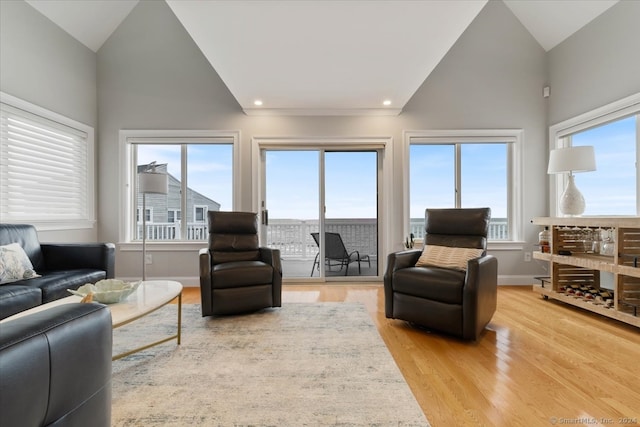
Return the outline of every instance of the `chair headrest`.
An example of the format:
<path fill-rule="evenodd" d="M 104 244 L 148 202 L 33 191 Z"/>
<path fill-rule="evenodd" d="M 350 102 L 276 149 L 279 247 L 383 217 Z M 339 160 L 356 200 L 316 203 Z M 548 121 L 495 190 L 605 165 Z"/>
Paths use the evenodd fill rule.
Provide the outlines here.
<path fill-rule="evenodd" d="M 257 234 L 258 230 L 257 214 L 252 212 L 226 211 L 208 211 L 208 229 L 209 233 L 236 234 Z"/>
<path fill-rule="evenodd" d="M 425 212 L 425 230 L 427 234 L 458 235 L 469 235 L 486 237 L 488 233 L 491 212 L 490 208 L 468 208 L 446 209 L 432 209 L 428 208 Z"/>

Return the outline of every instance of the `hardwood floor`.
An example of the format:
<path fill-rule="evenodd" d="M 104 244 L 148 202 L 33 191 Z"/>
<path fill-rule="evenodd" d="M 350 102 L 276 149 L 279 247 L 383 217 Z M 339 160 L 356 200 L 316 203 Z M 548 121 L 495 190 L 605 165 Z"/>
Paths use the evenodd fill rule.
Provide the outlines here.
<path fill-rule="evenodd" d="M 380 333 L 431 425 L 435 427 L 470 426 L 521 426 L 525 427 L 560 425 L 640 425 L 640 329 L 559 303 L 545 300 L 531 291 L 531 287 L 515 286 L 500 286 L 498 296 L 498 309 L 487 330 L 478 342 L 471 343 L 413 328 L 402 321 L 386 319 L 384 315 L 384 298 L 381 284 L 350 284 L 296 285 L 286 284 L 283 290 L 283 303 L 340 301 L 361 302 L 366 306 Z M 199 288 L 185 288 L 184 303 L 200 303 Z"/>

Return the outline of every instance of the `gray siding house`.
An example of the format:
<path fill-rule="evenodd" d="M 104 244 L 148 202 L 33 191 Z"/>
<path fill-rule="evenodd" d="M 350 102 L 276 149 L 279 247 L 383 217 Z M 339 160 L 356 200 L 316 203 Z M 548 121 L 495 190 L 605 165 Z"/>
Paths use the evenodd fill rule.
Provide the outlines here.
<path fill-rule="evenodd" d="M 157 172 L 166 173 L 168 177 L 168 194 L 146 194 L 146 215 L 148 238 L 153 239 L 175 239 L 181 221 L 186 220 L 188 225 L 188 229 L 206 230 L 207 220 L 207 214 L 208 210 L 219 211 L 221 204 L 188 187 L 187 189 L 187 210 L 185 214 L 181 209 L 181 181 L 167 172 L 167 164 L 160 164 L 155 166 Z M 143 199 L 143 194 L 137 194 L 137 217 L 139 236 L 141 236 Z M 138 165 L 137 169 L 138 173 L 148 169 L 150 165 Z"/>

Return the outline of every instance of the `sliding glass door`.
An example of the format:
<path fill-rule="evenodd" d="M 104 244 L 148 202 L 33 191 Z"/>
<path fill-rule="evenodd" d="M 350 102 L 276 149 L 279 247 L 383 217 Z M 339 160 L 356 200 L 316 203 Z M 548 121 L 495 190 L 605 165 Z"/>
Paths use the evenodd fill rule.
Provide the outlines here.
<path fill-rule="evenodd" d="M 261 197 L 263 242 L 271 247 L 280 249 L 283 263 L 284 279 L 304 279 L 349 280 L 378 276 L 378 186 L 379 156 L 376 150 L 360 150 L 354 151 L 311 149 L 263 149 L 261 153 L 264 177 Z"/>

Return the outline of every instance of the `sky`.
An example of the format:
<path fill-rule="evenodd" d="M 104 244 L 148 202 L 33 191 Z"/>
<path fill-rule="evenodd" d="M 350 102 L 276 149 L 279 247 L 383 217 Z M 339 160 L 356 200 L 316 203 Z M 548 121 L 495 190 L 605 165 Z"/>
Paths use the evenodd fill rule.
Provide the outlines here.
<path fill-rule="evenodd" d="M 636 164 L 637 156 L 635 139 L 636 125 L 636 118 L 633 116 L 576 134 L 571 139 L 574 146 L 594 145 L 596 164 L 596 171 L 575 174 L 575 183 L 584 196 L 586 204 L 584 215 L 637 215 L 636 204 L 637 181 Z"/>
<path fill-rule="evenodd" d="M 187 177 L 187 186 L 221 204 L 220 210 L 233 210 L 232 185 L 233 181 L 232 168 L 233 163 L 232 146 L 228 144 L 209 144 L 205 145 L 190 145 L 187 151 L 187 169 L 189 173 Z M 158 164 L 167 164 L 168 173 L 181 181 L 181 150 L 179 145 L 163 144 L 155 145 L 138 145 L 138 164 L 147 164 L 154 161 Z"/>
<path fill-rule="evenodd" d="M 307 151 L 268 151 L 266 157 L 267 190 L 266 199 L 270 218 L 289 219 L 318 219 L 320 202 L 319 178 L 320 164 L 320 152 L 313 150 Z M 376 172 L 377 168 L 377 154 L 372 151 L 367 152 L 325 152 L 325 194 L 326 218 L 376 218 L 377 194 Z"/>
<path fill-rule="evenodd" d="M 585 197 L 587 206 L 584 215 L 636 215 L 636 171 L 635 116 L 573 135 L 572 145 L 594 145 L 597 171 L 576 174 L 575 182 Z M 319 215 L 320 152 L 316 150 L 300 151 L 269 150 L 266 156 L 266 199 L 271 219 L 317 219 Z M 325 152 L 325 201 L 327 218 L 376 218 L 376 172 L 377 156 L 374 151 L 364 152 Z M 504 218 L 507 214 L 507 191 L 506 144 L 468 144 L 462 146 L 462 207 L 491 206 L 493 218 Z M 410 165 L 410 217 L 423 218 L 425 207 L 454 207 L 454 145 L 412 145 Z M 232 145 L 211 144 L 198 146 L 190 145 L 188 152 L 188 186 L 221 204 L 221 210 L 232 210 Z M 176 145 L 140 145 L 138 153 L 139 164 L 152 162 L 167 163 L 169 173 L 180 180 L 180 147 Z"/>

